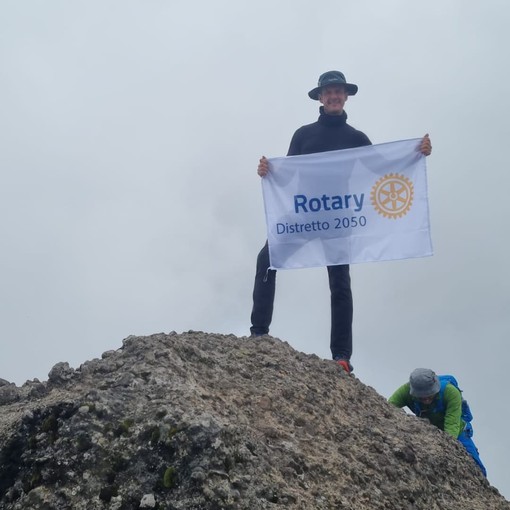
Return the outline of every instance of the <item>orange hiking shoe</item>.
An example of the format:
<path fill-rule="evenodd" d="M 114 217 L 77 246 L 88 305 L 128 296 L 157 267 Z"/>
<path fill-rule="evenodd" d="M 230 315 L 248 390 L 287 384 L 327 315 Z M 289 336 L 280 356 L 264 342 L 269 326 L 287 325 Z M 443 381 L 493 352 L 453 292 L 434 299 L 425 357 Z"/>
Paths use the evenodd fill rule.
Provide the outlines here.
<path fill-rule="evenodd" d="M 350 360 L 342 359 L 335 359 L 335 362 L 349 374 L 353 371 L 353 367 L 349 361 Z"/>

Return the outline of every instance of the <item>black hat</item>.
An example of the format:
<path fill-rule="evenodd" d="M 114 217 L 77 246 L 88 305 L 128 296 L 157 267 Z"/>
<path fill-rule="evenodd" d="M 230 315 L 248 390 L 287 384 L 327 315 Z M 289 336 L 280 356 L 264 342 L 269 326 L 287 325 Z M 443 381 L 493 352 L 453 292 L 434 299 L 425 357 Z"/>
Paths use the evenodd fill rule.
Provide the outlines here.
<path fill-rule="evenodd" d="M 355 95 L 358 90 L 358 86 L 354 84 L 347 83 L 345 77 L 343 73 L 338 71 L 329 71 L 322 74 L 319 78 L 317 87 L 311 90 L 308 94 L 311 99 L 318 100 L 321 89 L 325 86 L 330 85 L 341 85 L 345 86 L 346 90 L 349 95 Z"/>

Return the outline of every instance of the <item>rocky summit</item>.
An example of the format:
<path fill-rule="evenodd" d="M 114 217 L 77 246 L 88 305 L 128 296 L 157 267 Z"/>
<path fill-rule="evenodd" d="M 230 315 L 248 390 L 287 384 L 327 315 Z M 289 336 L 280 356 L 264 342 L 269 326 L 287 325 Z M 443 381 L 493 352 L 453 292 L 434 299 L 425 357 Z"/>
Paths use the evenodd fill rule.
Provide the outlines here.
<path fill-rule="evenodd" d="M 73 369 L 66 363 L 57 363 L 50 372 L 47 381 L 30 380 L 20 387 L 0 379 L 0 506 L 1 510 L 202 509 L 273 509 L 510 510 L 510 503 L 487 481 L 459 443 L 431 425 L 389 405 L 381 395 L 330 361 L 296 351 L 288 344 L 270 336 L 251 338 L 191 332 L 125 338 L 122 347 Z"/>

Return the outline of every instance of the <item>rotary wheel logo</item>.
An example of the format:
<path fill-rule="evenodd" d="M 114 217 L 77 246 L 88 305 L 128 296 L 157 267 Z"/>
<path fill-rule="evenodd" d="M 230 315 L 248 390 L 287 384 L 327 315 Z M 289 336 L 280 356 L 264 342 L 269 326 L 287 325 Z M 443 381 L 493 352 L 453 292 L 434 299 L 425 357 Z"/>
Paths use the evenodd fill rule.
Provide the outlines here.
<path fill-rule="evenodd" d="M 371 202 L 377 212 L 385 217 L 395 219 L 404 216 L 409 210 L 412 204 L 414 193 L 413 183 L 404 175 L 391 173 L 384 176 L 377 181 L 373 187 L 371 193 Z"/>

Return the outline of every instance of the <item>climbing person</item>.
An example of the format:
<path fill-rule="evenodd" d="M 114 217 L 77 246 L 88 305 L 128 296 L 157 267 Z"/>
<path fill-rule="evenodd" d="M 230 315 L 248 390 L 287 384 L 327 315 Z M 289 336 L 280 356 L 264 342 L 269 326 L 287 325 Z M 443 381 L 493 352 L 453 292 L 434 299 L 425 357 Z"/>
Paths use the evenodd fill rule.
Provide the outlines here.
<path fill-rule="evenodd" d="M 347 124 L 347 116 L 344 106 L 349 97 L 358 93 L 358 86 L 347 81 L 343 73 L 338 71 L 328 71 L 319 76 L 318 85 L 307 94 L 310 98 L 321 103 L 318 121 L 301 127 L 293 135 L 287 155 L 292 156 L 353 148 L 372 145 L 366 134 Z M 352 335 L 353 303 L 349 265 L 327 266 L 331 296 L 331 328 L 330 347 L 333 359 L 348 373 L 353 370 L 350 360 L 352 353 Z M 252 337 L 260 336 L 268 333 L 272 321 L 276 284 L 276 271 L 270 269 L 269 250 L 267 240 L 257 258 L 250 331 Z M 432 147 L 429 136 L 424 135 L 418 150 L 426 156 L 430 155 Z M 262 155 L 258 165 L 257 172 L 260 177 L 265 177 L 269 171 L 268 160 Z"/>
<path fill-rule="evenodd" d="M 437 375 L 431 369 L 417 368 L 410 375 L 409 381 L 396 390 L 388 400 L 392 404 L 400 408 L 407 407 L 418 417 L 428 419 L 431 423 L 461 442 L 465 449 L 470 454 L 485 476 L 487 476 L 486 470 L 479 456 L 479 452 L 472 439 L 473 431 L 471 423 L 472 415 L 466 400 L 462 399 L 462 394 L 455 377 L 448 375 Z"/>

